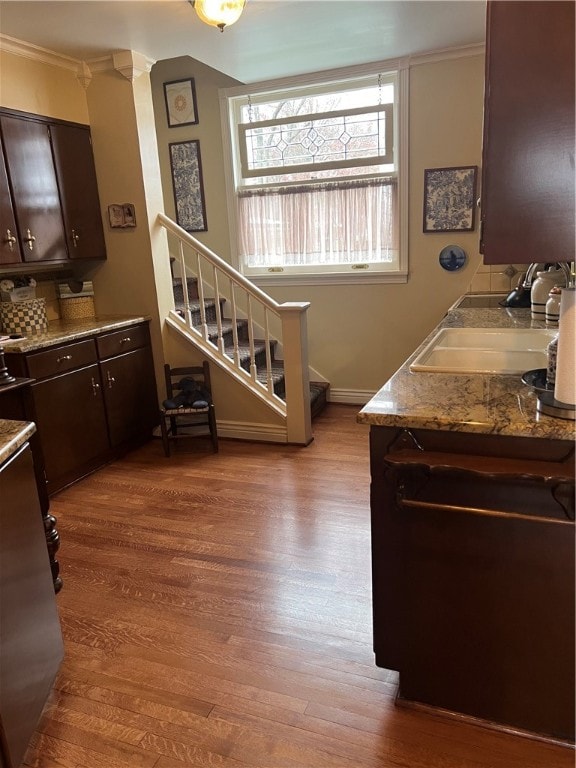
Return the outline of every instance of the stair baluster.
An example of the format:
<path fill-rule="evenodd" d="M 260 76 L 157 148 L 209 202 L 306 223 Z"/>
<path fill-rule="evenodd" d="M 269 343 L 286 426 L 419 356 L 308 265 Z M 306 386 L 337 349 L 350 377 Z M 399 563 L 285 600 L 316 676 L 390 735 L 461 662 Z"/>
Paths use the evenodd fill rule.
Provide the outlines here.
<path fill-rule="evenodd" d="M 236 299 L 235 291 L 236 287 L 232 279 L 230 279 L 231 312 L 232 316 L 233 353 L 234 364 L 239 368 L 241 364 L 238 337 L 238 323 Z"/>

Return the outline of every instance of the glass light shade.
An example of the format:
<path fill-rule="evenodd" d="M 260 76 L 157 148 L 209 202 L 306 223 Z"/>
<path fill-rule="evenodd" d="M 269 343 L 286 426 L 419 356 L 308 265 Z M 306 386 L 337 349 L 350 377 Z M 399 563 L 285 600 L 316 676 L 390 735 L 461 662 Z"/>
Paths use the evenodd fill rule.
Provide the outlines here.
<path fill-rule="evenodd" d="M 224 27 L 233 24 L 239 19 L 245 4 L 245 0 L 194 0 L 194 9 L 201 20 L 209 25 L 218 27 L 223 31 Z"/>

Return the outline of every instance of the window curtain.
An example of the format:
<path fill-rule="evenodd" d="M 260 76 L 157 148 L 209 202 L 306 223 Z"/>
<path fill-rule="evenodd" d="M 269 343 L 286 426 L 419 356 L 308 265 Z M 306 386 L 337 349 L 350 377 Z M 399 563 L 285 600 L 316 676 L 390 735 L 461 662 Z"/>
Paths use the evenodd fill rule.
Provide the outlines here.
<path fill-rule="evenodd" d="M 398 251 L 398 199 L 396 178 L 354 182 L 350 181 L 308 186 L 278 187 L 271 189 L 244 190 L 238 194 L 239 249 L 244 265 L 252 268 L 278 266 L 303 266 L 387 262 L 395 261 Z"/>

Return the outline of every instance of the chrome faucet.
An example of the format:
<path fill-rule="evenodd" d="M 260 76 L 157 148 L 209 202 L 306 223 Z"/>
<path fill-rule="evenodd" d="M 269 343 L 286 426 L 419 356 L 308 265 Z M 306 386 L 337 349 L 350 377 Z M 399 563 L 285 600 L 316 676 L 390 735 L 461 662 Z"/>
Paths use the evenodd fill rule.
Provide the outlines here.
<path fill-rule="evenodd" d="M 534 279 L 535 274 L 539 269 L 541 263 L 531 263 L 529 266 L 523 281 L 522 286 L 525 290 L 530 290 Z M 573 281 L 571 266 L 569 262 L 558 262 L 555 266 L 559 268 L 565 275 L 565 286 L 571 286 Z M 544 270 L 549 266 L 553 266 L 554 265 L 545 263 Z"/>

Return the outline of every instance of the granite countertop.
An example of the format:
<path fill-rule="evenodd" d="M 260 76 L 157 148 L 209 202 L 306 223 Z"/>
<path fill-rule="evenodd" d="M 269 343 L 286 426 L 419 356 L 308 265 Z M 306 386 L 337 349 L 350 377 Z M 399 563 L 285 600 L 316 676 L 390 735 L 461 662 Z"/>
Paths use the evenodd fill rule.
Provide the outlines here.
<path fill-rule="evenodd" d="M 498 307 L 487 309 L 452 309 L 414 353 L 358 414 L 357 422 L 372 425 L 504 435 L 508 436 L 573 440 L 575 432 L 574 422 L 538 413 L 536 409 L 537 393 L 521 381 L 520 375 L 426 373 L 409 371 L 411 362 L 439 329 L 448 327 L 487 328 L 544 328 L 544 323 L 530 320 L 530 309 L 506 309 Z"/>
<path fill-rule="evenodd" d="M 25 443 L 36 430 L 35 424 L 31 422 L 4 420 L 0 419 L 0 466 L 15 453 L 19 447 Z"/>
<path fill-rule="evenodd" d="M 113 331 L 150 320 L 148 316 L 100 316 L 95 318 L 76 320 L 59 320 L 50 322 L 46 332 L 31 334 L 22 339 L 9 340 L 2 342 L 2 347 L 6 353 L 14 352 L 25 353 L 49 347 L 58 344 L 78 340 L 94 334 Z"/>

